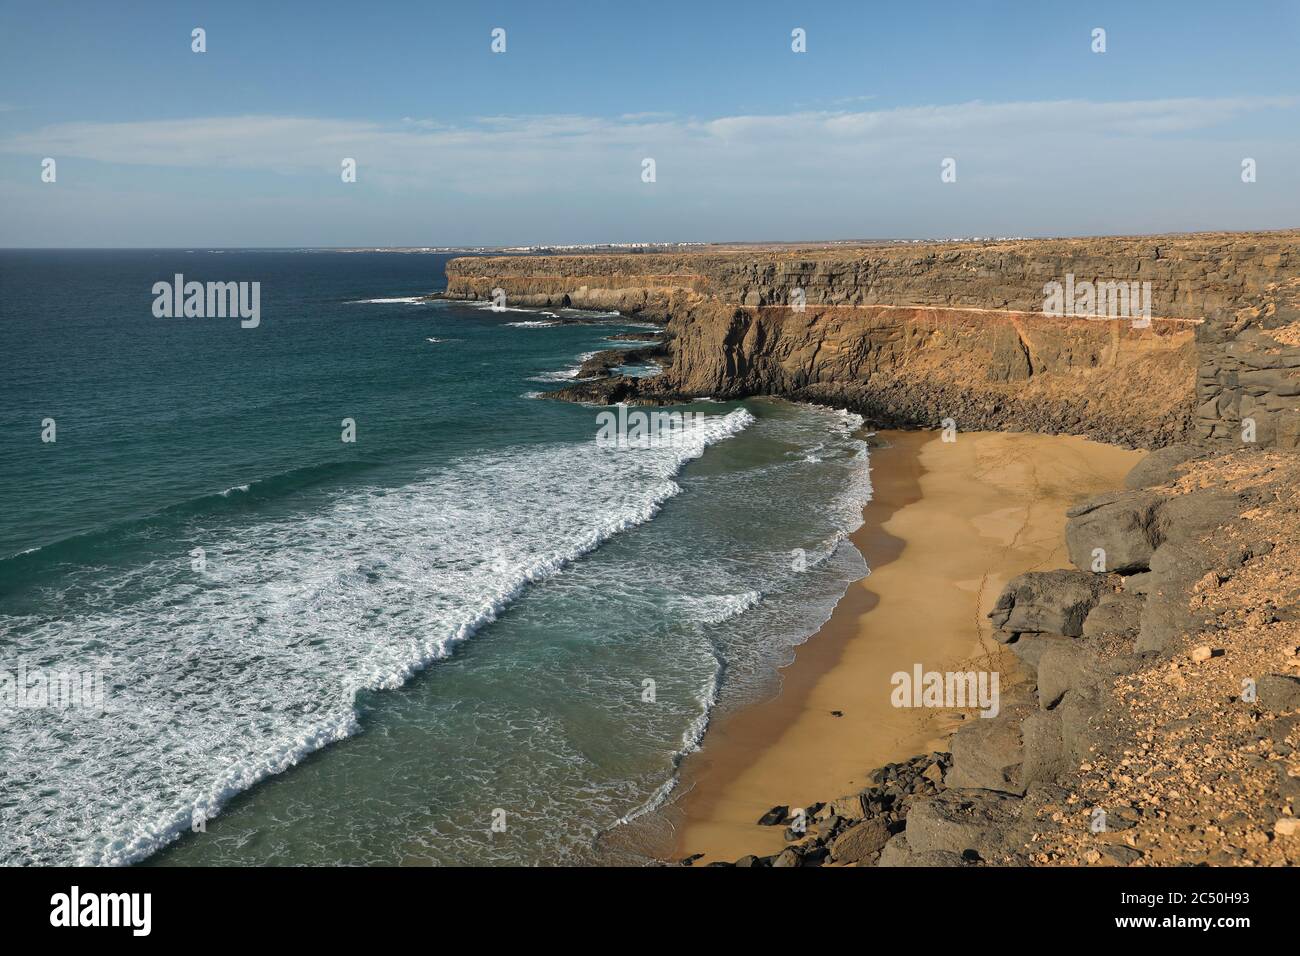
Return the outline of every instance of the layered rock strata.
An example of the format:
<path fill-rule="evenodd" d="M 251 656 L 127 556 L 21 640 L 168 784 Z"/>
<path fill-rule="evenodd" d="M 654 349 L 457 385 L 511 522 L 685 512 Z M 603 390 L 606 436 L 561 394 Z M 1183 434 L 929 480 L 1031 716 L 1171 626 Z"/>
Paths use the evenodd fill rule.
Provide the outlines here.
<path fill-rule="evenodd" d="M 667 326 L 662 375 L 636 379 L 609 373 L 551 394 L 591 402 L 676 402 L 700 396 L 729 397 L 768 394 L 839 405 L 859 412 L 878 425 L 939 427 L 1076 433 L 1131 446 L 1155 447 L 1194 437 L 1289 447 L 1300 445 L 1300 338 L 1292 333 L 1299 311 L 1300 232 L 781 249 L 729 249 L 685 254 L 462 258 L 447 263 L 449 298 L 488 299 L 499 289 L 511 305 L 612 310 Z M 1071 295 L 1061 316 L 1048 316 L 1051 282 L 1074 291 L 1090 282 L 1099 294 L 1091 303 Z M 1110 317 L 1124 303 L 1114 284 L 1145 293 L 1129 302 L 1131 317 Z M 1149 305 L 1150 326 L 1136 307 Z M 1102 317 L 1077 317 L 1094 307 Z"/>

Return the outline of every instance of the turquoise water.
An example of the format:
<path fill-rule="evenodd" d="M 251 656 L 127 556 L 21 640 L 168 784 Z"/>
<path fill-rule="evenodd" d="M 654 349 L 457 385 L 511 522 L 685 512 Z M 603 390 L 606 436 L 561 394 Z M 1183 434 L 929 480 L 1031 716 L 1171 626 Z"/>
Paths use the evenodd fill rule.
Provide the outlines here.
<path fill-rule="evenodd" d="M 168 251 L 0 252 L 0 448 L 0 671 L 41 668 L 105 674 L 106 709 L 0 707 L 0 863 L 542 864 L 645 861 L 655 839 L 656 809 L 671 798 L 676 767 L 716 714 L 771 690 L 775 669 L 825 617 L 863 562 L 844 538 L 870 494 L 865 449 L 851 415 L 771 401 L 690 404 L 707 416 L 677 445 L 608 449 L 596 446 L 597 409 L 538 399 L 613 334 L 642 327 L 612 313 L 581 325 L 555 324 L 555 315 L 409 300 L 443 286 L 444 256 L 373 253 Z M 261 282 L 261 325 L 244 330 L 237 319 L 155 319 L 151 286 L 180 272 L 188 279 Z M 42 420 L 55 420 L 57 441 L 41 442 Z M 346 418 L 355 420 L 356 442 L 340 441 Z"/>

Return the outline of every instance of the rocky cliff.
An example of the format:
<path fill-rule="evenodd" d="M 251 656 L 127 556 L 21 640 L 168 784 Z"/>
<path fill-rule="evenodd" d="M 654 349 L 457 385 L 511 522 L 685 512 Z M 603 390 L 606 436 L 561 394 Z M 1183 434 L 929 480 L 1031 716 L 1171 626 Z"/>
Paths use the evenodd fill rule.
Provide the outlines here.
<path fill-rule="evenodd" d="M 1065 539 L 1074 568 L 1031 571 L 1008 583 L 990 617 L 1025 681 L 1011 685 L 996 717 L 965 722 L 950 749 L 878 769 L 867 788 L 791 813 L 775 806 L 758 823 L 791 826 L 783 852 L 737 860 L 739 866 L 1067 864 L 1300 864 L 1300 458 L 1300 356 L 1300 232 L 1283 233 L 803 249 L 726 249 L 688 255 L 473 259 L 448 263 L 449 296 L 484 299 L 500 288 L 512 304 L 615 309 L 665 324 L 664 341 L 641 354 L 663 364 L 661 376 L 635 380 L 610 373 L 629 351 L 583 365 L 590 380 L 553 394 L 578 400 L 649 402 L 771 394 L 848 407 L 886 425 L 1067 432 L 1157 449 L 1130 474 L 1125 489 L 1081 503 L 1069 513 Z M 1043 314 L 1053 281 L 1076 290 L 1082 283 L 1149 283 L 1150 323 L 1105 313 L 1099 318 Z"/>
<path fill-rule="evenodd" d="M 663 375 L 635 380 L 608 374 L 556 394 L 560 397 L 592 401 L 669 402 L 704 395 L 727 397 L 770 394 L 842 405 L 885 425 L 938 427 L 947 418 L 958 428 L 1073 432 L 1130 445 L 1156 446 L 1195 436 L 1297 446 L 1300 439 L 1300 339 L 1289 328 L 1299 320 L 1300 232 L 800 248 L 730 248 L 683 254 L 463 258 L 447 263 L 448 297 L 486 300 L 499 288 L 511 305 L 613 309 L 667 326 Z M 1061 317 L 1043 314 L 1050 282 L 1072 289 L 1094 284 L 1097 302 L 1068 302 Z M 1138 300 L 1120 301 L 1114 284 L 1146 294 L 1150 325 L 1124 318 L 1123 307 L 1136 314 Z M 1072 317 L 1097 308 L 1101 318 Z"/>

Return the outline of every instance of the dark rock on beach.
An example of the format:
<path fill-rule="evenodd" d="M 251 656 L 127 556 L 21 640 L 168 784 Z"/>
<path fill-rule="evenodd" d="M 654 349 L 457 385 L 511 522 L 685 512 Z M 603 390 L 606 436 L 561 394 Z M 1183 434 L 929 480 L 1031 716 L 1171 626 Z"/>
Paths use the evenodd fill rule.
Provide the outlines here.
<path fill-rule="evenodd" d="M 844 829 L 835 839 L 830 849 L 831 858 L 837 863 L 856 863 L 861 862 L 874 863 L 891 834 L 888 826 L 884 819 L 878 816 L 862 821 Z"/>
<path fill-rule="evenodd" d="M 1095 498 L 1069 510 L 1066 538 L 1071 562 L 1081 571 L 1131 573 L 1148 570 L 1151 556 L 1162 540 L 1157 518 L 1166 497 L 1156 492 L 1143 490 L 1132 492 L 1117 492 Z"/>
<path fill-rule="evenodd" d="M 1084 571 L 1059 570 L 1055 571 L 1035 571 L 1020 575 L 1009 582 L 988 616 L 1010 641 L 1012 635 L 1024 633 L 1050 633 L 1076 637 L 1082 633 L 1084 619 L 1097 603 L 1105 583 L 1104 579 Z"/>
<path fill-rule="evenodd" d="M 909 847 L 914 853 L 943 852 L 959 855 L 968 850 L 974 850 L 982 860 L 996 859 L 1014 849 L 1014 834 L 1018 820 L 1021 800 L 1005 793 L 977 790 L 949 791 L 914 806 L 908 816 L 905 832 Z"/>

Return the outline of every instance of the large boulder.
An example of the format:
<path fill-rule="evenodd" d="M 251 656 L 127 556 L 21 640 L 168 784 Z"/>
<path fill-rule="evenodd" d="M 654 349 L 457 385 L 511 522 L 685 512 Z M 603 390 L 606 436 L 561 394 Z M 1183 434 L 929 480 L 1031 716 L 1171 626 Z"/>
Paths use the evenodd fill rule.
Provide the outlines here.
<path fill-rule="evenodd" d="M 1143 586 L 1148 596 L 1141 609 L 1135 649 L 1141 653 L 1161 651 L 1181 635 L 1195 632 L 1203 624 L 1203 615 L 1189 606 L 1188 599 L 1193 584 L 1215 567 L 1216 560 L 1199 540 L 1180 540 L 1167 540 L 1153 555 L 1150 574 Z"/>
<path fill-rule="evenodd" d="M 1024 633 L 1051 633 L 1074 637 L 1081 635 L 1084 620 L 1096 604 L 1105 585 L 1105 578 L 1082 571 L 1058 570 L 1027 572 L 1011 580 L 1001 594 L 989 616 L 995 626 L 1005 633 L 998 639 L 1010 640 L 1012 635 Z"/>
<path fill-rule="evenodd" d="M 1067 511 L 1066 539 L 1070 560 L 1079 570 L 1130 573 L 1147 570 L 1152 554 L 1162 541 L 1158 518 L 1165 496 L 1153 491 L 1141 490 L 1106 494 L 1089 500 Z"/>
<path fill-rule="evenodd" d="M 1056 634 L 1042 633 L 1023 633 L 1009 647 L 1026 668 L 1036 673 L 1043 655 L 1050 647 L 1071 644 L 1077 639 Z M 1088 626 L 1088 622 L 1096 611 L 1095 609 L 1085 621 L 1084 628 L 1086 633 Z"/>
<path fill-rule="evenodd" d="M 771 866 L 775 868 L 796 868 L 804 866 L 803 855 L 796 847 L 788 847 L 776 855 L 772 861 Z"/>
<path fill-rule="evenodd" d="M 891 835 L 887 824 L 881 818 L 871 818 L 852 826 L 840 833 L 831 845 L 830 852 L 832 860 L 838 863 L 873 862 L 889 840 Z"/>
<path fill-rule="evenodd" d="M 927 867 L 962 866 L 967 864 L 960 855 L 947 851 L 930 851 L 922 853 L 913 852 L 904 833 L 899 833 L 888 842 L 881 852 L 877 865 L 881 867 Z"/>
<path fill-rule="evenodd" d="M 1139 652 L 1163 651 L 1175 638 L 1200 628 L 1205 622 L 1203 615 L 1188 606 L 1192 586 L 1209 572 L 1241 558 L 1240 549 L 1215 533 L 1221 526 L 1237 518 L 1244 504 L 1236 494 L 1207 489 L 1170 497 L 1160 508 L 1159 522 L 1163 542 L 1150 559 L 1150 575 L 1141 585 L 1148 598 L 1142 609 L 1139 634 L 1135 646 Z"/>
<path fill-rule="evenodd" d="M 1051 647 L 1043 656 L 1039 665 L 1037 677 L 1039 704 L 1042 709 L 1050 709 L 1057 705 L 1068 692 L 1094 687 L 1106 676 L 1093 650 L 1078 641 L 1071 645 Z"/>
<path fill-rule="evenodd" d="M 1149 452 L 1128 474 L 1124 480 L 1125 487 L 1132 490 L 1168 484 L 1179 476 L 1180 466 L 1191 459 L 1204 454 L 1204 449 L 1191 444 L 1174 444 Z"/>
<path fill-rule="evenodd" d="M 977 718 L 969 721 L 959 729 L 952 739 L 951 749 L 953 764 L 946 777 L 946 785 L 951 788 L 971 788 L 1017 794 L 1022 794 L 1025 790 L 1020 778 L 1020 765 L 1023 759 L 1020 726 L 1021 713 L 1007 712 L 993 718 Z"/>
<path fill-rule="evenodd" d="M 1082 635 L 1084 639 L 1111 637 L 1134 638 L 1138 632 L 1143 601 L 1137 593 L 1126 591 L 1104 593 L 1094 608 L 1088 615 L 1083 624 Z"/>
<path fill-rule="evenodd" d="M 1158 522 L 1160 535 L 1163 541 L 1186 543 L 1200 542 L 1223 524 L 1239 516 L 1243 506 L 1242 499 L 1238 495 L 1215 489 L 1203 489 L 1168 498 L 1161 507 Z"/>
<path fill-rule="evenodd" d="M 1017 827 L 1021 800 L 1008 794 L 977 790 L 947 790 L 928 800 L 916 803 L 909 812 L 905 831 L 908 848 L 915 854 L 944 852 L 961 856 L 973 850 L 983 860 L 992 860 L 1003 854 L 1014 851 L 1020 843 Z"/>
<path fill-rule="evenodd" d="M 840 797 L 831 802 L 831 814 L 845 820 L 854 821 L 862 820 L 867 816 L 869 811 L 863 794 L 859 793 Z"/>
<path fill-rule="evenodd" d="M 1094 738 L 1093 720 L 1101 714 L 1101 706 L 1095 691 L 1091 688 L 1068 693 L 1051 713 L 1059 714 L 1064 759 L 1072 766 L 1077 766 L 1087 759 Z"/>
<path fill-rule="evenodd" d="M 1021 771 L 1021 780 L 1027 788 L 1035 784 L 1056 782 L 1071 766 L 1066 757 L 1061 728 L 1061 715 L 1054 711 L 1041 711 L 1030 715 L 1022 722 L 1023 760 Z"/>

